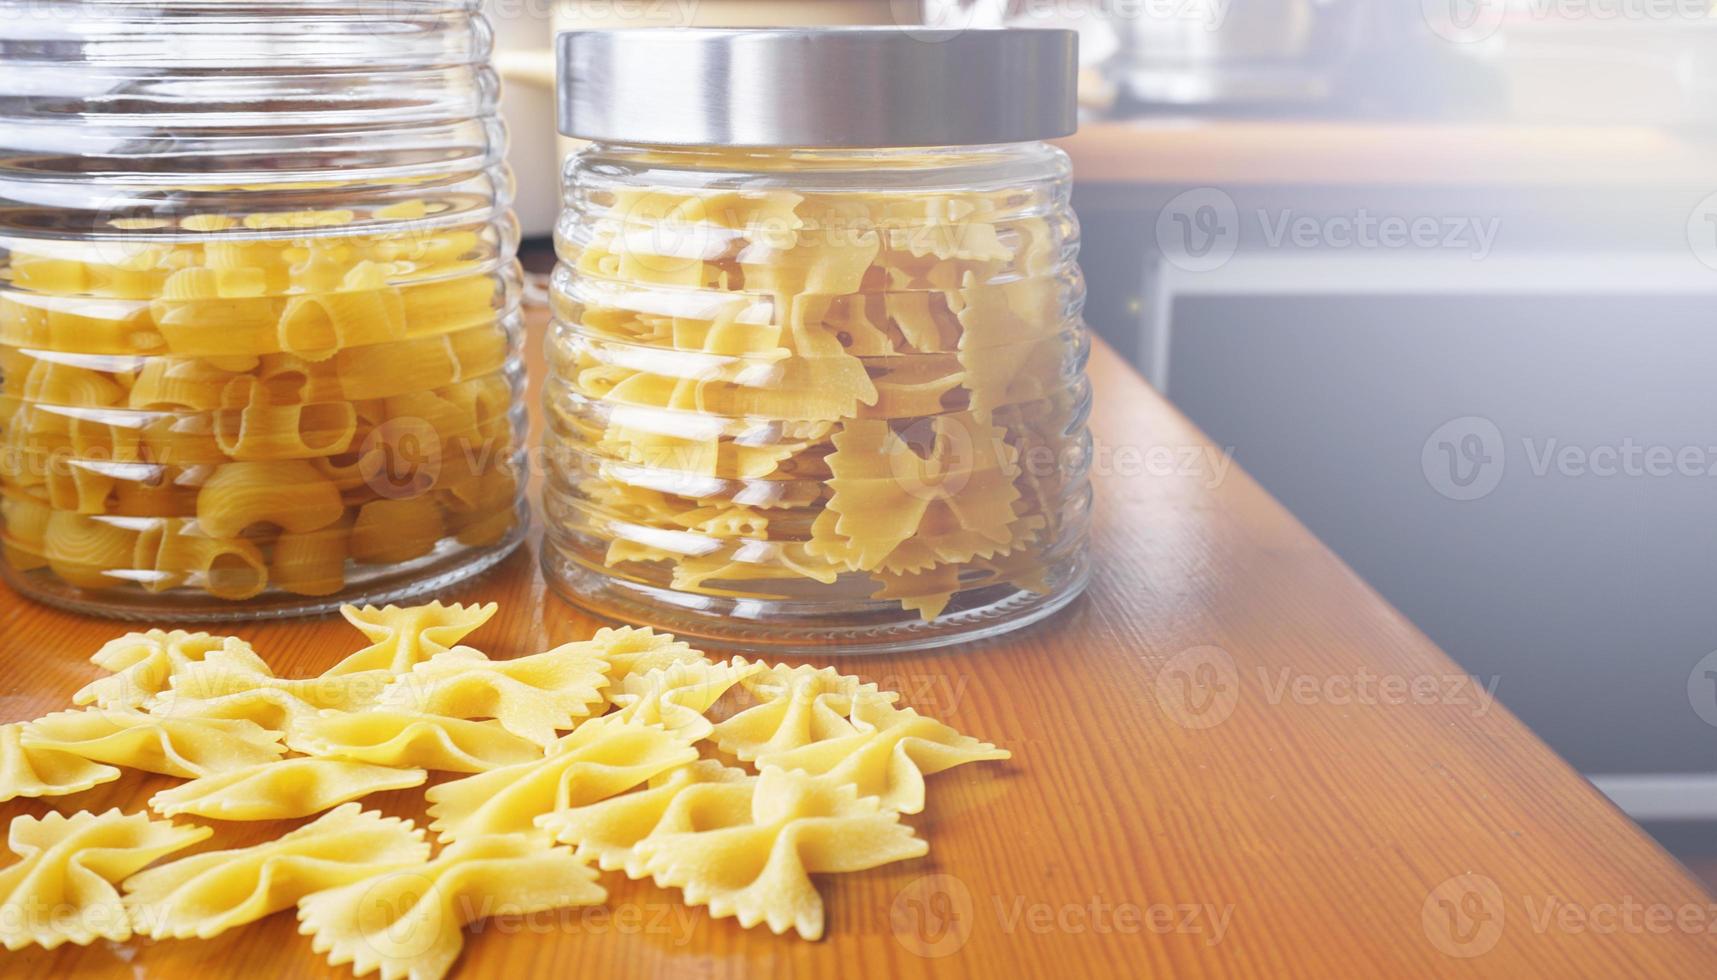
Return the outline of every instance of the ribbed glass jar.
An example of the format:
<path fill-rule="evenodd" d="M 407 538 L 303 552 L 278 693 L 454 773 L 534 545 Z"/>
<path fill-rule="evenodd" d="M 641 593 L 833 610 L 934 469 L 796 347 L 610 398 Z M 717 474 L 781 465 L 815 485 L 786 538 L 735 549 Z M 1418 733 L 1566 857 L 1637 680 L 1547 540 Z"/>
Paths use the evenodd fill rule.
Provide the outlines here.
<path fill-rule="evenodd" d="M 6 579 L 24 595 L 109 616 L 187 619 L 298 613 L 429 589 L 496 563 L 523 538 L 520 282 L 489 29 L 471 0 L 297 0 L 289 5 L 200 0 L 0 3 L 0 497 Z"/>
<path fill-rule="evenodd" d="M 568 160 L 548 348 L 545 566 L 552 582 L 576 601 L 602 613 L 713 641 L 832 652 L 907 649 L 994 634 L 1048 615 L 1084 586 L 1090 509 L 1087 354 L 1068 161 L 1057 148 L 1031 142 L 988 146 L 885 150 L 705 149 L 594 144 Z"/>

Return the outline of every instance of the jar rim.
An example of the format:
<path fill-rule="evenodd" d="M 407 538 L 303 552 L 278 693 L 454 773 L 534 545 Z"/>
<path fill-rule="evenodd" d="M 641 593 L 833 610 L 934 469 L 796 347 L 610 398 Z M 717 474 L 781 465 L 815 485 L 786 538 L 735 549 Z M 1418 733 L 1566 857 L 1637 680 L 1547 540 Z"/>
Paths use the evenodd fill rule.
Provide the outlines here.
<path fill-rule="evenodd" d="M 1061 29 L 945 30 L 876 26 L 773 29 L 632 29 L 565 32 L 557 38 L 560 132 L 577 138 L 662 146 L 845 148 L 964 146 L 1036 141 L 1070 135 L 1077 127 L 1077 34 Z"/>

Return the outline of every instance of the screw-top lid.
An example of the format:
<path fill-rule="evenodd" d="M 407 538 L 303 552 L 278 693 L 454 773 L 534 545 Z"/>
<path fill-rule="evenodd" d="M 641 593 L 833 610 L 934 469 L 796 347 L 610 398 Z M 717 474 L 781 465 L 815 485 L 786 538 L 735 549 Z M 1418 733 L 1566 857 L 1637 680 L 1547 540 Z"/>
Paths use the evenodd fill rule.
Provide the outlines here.
<path fill-rule="evenodd" d="M 1076 129 L 1077 38 L 1072 30 L 934 30 L 883 26 L 798 29 L 637 29 L 565 32 L 558 37 L 559 129 L 566 136 L 649 145 L 838 148 L 974 145 L 1040 140 L 1068 135 Z"/>

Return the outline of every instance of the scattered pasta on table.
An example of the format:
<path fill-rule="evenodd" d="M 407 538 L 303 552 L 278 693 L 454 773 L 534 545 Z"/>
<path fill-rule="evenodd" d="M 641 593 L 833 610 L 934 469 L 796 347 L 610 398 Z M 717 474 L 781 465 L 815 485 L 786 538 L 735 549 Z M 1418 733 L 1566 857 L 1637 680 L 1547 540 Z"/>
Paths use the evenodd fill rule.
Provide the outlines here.
<path fill-rule="evenodd" d="M 925 777 L 969 762 L 1009 759 L 1009 753 L 899 704 L 899 695 L 832 669 L 712 659 L 670 635 L 643 628 L 609 628 L 547 651 L 502 659 L 460 643 L 495 613 L 495 606 L 433 605 L 342 610 L 370 644 L 316 677 L 279 678 L 264 656 L 238 637 L 156 630 L 126 634 L 90 658 L 104 674 L 72 695 L 79 708 L 0 726 L 0 800 L 73 796 L 137 770 L 187 780 L 150 796 L 148 813 L 22 815 L 12 820 L 7 844 L 18 860 L 0 870 L 0 940 L 9 950 L 108 941 L 207 939 L 294 907 L 311 950 L 359 975 L 436 980 L 453 970 L 474 919 L 603 904 L 605 871 L 652 882 L 711 915 L 816 941 L 825 933 L 824 901 L 811 875 L 855 872 L 925 855 L 929 844 L 901 817 L 925 809 Z M 307 821 L 273 839 L 242 847 L 219 844 L 219 831 L 185 821 Z M 422 823 L 363 808 L 366 796 L 422 787 L 434 771 L 456 773 L 425 791 Z"/>

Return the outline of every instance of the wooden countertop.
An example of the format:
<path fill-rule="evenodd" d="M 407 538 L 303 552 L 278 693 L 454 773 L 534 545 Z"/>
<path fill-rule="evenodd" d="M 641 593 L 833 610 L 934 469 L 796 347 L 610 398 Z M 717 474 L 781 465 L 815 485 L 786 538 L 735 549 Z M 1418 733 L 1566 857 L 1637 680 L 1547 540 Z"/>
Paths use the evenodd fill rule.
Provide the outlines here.
<path fill-rule="evenodd" d="M 842 667 L 899 688 L 916 707 L 1013 749 L 1012 763 L 976 765 L 932 778 L 928 812 L 910 819 L 932 844 L 928 857 L 820 881 L 829 909 L 828 937 L 816 944 L 747 930 L 678 905 L 674 895 L 609 874 L 610 911 L 493 924 L 468 938 L 460 976 L 936 977 L 1277 976 L 1712 976 L 1717 970 L 1711 897 L 1678 865 L 1502 708 L 1486 701 L 1442 653 L 1350 572 L 1241 470 L 1181 465 L 1208 442 L 1101 345 L 1090 368 L 1099 398 L 1091 424 L 1102 454 L 1096 480 L 1095 580 L 1088 594 L 1056 618 L 1024 633 L 971 648 L 843 662 Z M 316 958 L 288 912 L 213 940 L 0 953 L 0 972 L 10 977 L 343 977 Z M 95 673 L 84 658 L 123 627 L 43 609 L 1 593 L 0 717 L 23 720 L 60 707 Z M 545 590 L 532 543 L 488 576 L 443 598 L 501 603 L 501 613 L 470 641 L 499 655 L 526 653 L 589 634 L 595 624 Z M 356 646 L 355 633 L 339 619 L 231 626 L 286 674 L 316 673 Z M 61 810 L 136 808 L 167 779 L 129 775 L 121 782 L 55 803 Z M 220 825 L 216 843 L 236 847 L 277 835 L 283 826 Z M 397 815 L 420 814 L 419 790 L 372 799 Z M 49 810 L 43 801 L 0 806 L 0 818 Z"/>
<path fill-rule="evenodd" d="M 1163 119 L 1087 123 L 1076 135 L 1059 142 L 1072 157 L 1081 182 L 1221 186 L 1240 184 L 1497 187 L 1620 186 L 1655 187 L 1676 183 L 1708 189 L 1717 168 L 1717 141 L 1650 127 L 1495 124 L 1334 122 L 1320 121 L 1207 121 Z"/>

